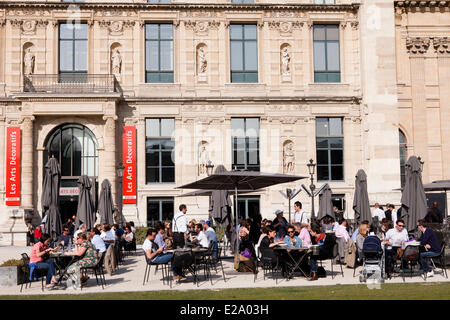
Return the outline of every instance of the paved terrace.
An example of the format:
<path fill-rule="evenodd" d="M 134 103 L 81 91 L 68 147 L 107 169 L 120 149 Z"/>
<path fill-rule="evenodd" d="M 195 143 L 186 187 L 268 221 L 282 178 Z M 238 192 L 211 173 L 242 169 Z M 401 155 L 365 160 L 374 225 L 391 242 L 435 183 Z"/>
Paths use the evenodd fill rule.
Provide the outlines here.
<path fill-rule="evenodd" d="M 296 276 L 288 281 L 279 277 L 277 282 L 270 277 L 263 281 L 263 273 L 261 268 L 255 283 L 253 273 L 240 273 L 234 270 L 232 259 L 225 259 L 223 263 L 226 278 L 226 282 L 223 281 L 222 273 L 219 268 L 217 274 L 212 270 L 213 283 L 204 280 L 202 270 L 200 274 L 200 282 L 198 286 L 193 283 L 193 276 L 188 275 L 186 280 L 178 283 L 172 282 L 172 289 L 162 282 L 162 275 L 160 270 L 155 274 L 153 265 L 148 283 L 142 284 L 145 270 L 145 261 L 143 252 L 138 245 L 138 250 L 126 256 L 123 262 L 113 275 L 105 274 L 107 284 L 104 291 L 101 286 L 96 284 L 95 276 L 91 275 L 86 287 L 81 290 L 66 289 L 64 285 L 56 287 L 52 290 L 43 289 L 46 294 L 112 292 L 141 291 L 176 290 L 209 289 L 250 288 L 260 287 L 260 288 L 280 286 L 286 287 L 354 284 L 359 284 L 359 271 L 363 267 L 358 267 L 353 278 L 353 270 L 343 265 L 344 278 L 340 272 L 339 264 L 333 266 L 335 275 L 333 280 L 330 274 L 331 270 L 329 261 L 322 263 L 327 273 L 327 278 L 321 278 L 317 281 L 307 281 L 304 277 Z M 0 295 L 42 294 L 40 281 L 32 283 L 31 288 L 24 289 L 20 294 L 20 285 L 9 287 L 0 287 Z M 22 252 L 31 253 L 31 247 L 9 247 L 0 247 L 0 263 L 12 258 L 19 259 Z M 427 278 L 426 282 L 450 282 L 438 269 L 433 277 Z M 405 278 L 405 283 L 425 282 L 421 275 L 416 272 L 412 277 L 409 273 Z M 402 276 L 394 275 L 392 279 L 386 281 L 386 283 L 403 283 Z"/>

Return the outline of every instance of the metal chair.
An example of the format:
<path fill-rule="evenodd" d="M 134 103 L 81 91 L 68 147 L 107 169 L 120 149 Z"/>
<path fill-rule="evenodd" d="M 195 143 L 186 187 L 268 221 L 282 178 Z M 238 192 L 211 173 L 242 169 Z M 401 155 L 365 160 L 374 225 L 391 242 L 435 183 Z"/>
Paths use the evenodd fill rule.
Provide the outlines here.
<path fill-rule="evenodd" d="M 404 276 L 405 271 L 403 267 L 404 264 L 409 265 L 411 273 L 411 277 L 412 275 L 412 267 L 415 263 L 416 264 L 420 265 L 419 260 L 420 262 L 420 256 L 419 247 L 417 246 L 407 246 L 404 251 L 401 258 L 401 262 L 402 278 L 404 282 L 405 280 L 405 274 Z"/>
<path fill-rule="evenodd" d="M 98 279 L 98 274 L 100 277 L 100 282 L 103 290 L 105 285 L 106 287 L 106 281 L 104 271 L 104 259 L 106 252 L 106 251 L 102 253 L 100 258 L 98 262 L 94 266 L 88 267 L 84 267 L 80 268 L 81 273 L 85 275 L 86 276 L 87 271 L 90 270 L 94 272 L 96 279 L 97 285 L 99 284 Z"/>
<path fill-rule="evenodd" d="M 259 248 L 259 252 L 261 253 L 260 263 L 263 270 L 263 276 L 265 281 L 265 277 L 269 272 L 270 271 L 273 275 L 275 274 L 276 283 L 277 283 L 278 277 L 276 277 L 276 271 L 280 271 L 281 273 L 281 269 L 279 265 L 279 260 L 273 249 L 269 248 Z"/>
<path fill-rule="evenodd" d="M 436 269 L 435 260 L 436 259 L 437 259 L 441 267 L 443 276 L 444 276 L 444 274 L 447 279 L 448 277 L 446 269 L 446 265 L 445 246 L 446 246 L 445 242 L 442 242 L 441 245 L 441 250 L 439 255 L 438 256 L 426 258 L 426 259 L 431 261 L 433 265 L 434 269 Z M 425 276 L 426 278 L 426 273 Z"/>
<path fill-rule="evenodd" d="M 342 263 L 341 259 L 339 255 L 338 243 L 336 242 L 335 243 L 331 253 L 328 257 L 321 259 L 319 258 L 316 260 L 320 261 L 321 267 L 322 265 L 322 261 L 326 260 L 330 260 L 331 264 L 331 269 L 332 279 L 334 279 L 334 274 L 333 267 L 334 261 L 339 261 L 339 264 L 341 269 L 342 277 L 344 277 L 344 271 L 343 273 Z"/>
<path fill-rule="evenodd" d="M 36 268 L 34 269 L 33 274 L 30 274 L 30 269 L 29 262 L 30 264 L 30 259 L 27 253 L 23 253 L 21 254 L 24 264 L 25 271 L 24 274 L 24 278 L 22 282 L 20 292 L 22 292 L 23 286 L 24 282 L 25 283 L 25 287 L 26 289 L 29 283 L 29 288 L 31 288 L 31 283 L 34 281 L 29 278 L 33 278 L 33 275 L 36 275 L 37 279 L 41 278 L 41 288 L 43 292 L 44 290 L 44 277 L 46 277 L 47 271 L 46 269 L 42 269 Z"/>
<path fill-rule="evenodd" d="M 167 281 L 171 281 L 170 280 L 168 268 L 169 268 L 169 263 L 165 264 L 159 264 L 151 262 L 151 260 L 149 260 L 145 252 L 144 251 L 144 255 L 146 262 L 146 268 L 144 274 L 143 286 L 144 285 L 146 281 L 147 283 L 150 274 L 151 266 L 156 266 L 155 269 L 155 275 L 160 265 L 161 267 L 162 274 L 163 280 L 163 284 L 165 284 L 165 278 L 166 276 L 169 277 L 169 280 Z"/>

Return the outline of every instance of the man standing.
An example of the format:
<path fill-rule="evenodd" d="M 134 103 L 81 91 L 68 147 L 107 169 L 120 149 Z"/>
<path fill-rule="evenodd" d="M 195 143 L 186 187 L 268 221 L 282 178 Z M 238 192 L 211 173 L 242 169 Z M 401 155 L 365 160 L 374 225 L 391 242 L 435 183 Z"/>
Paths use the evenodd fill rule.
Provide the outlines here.
<path fill-rule="evenodd" d="M 421 245 L 424 246 L 427 251 L 420 253 L 420 262 L 423 269 L 427 277 L 432 277 L 434 274 L 432 268 L 428 265 L 427 258 L 435 257 L 439 255 L 441 250 L 441 247 L 437 238 L 433 230 L 427 227 L 425 220 L 421 219 L 418 222 L 418 229 L 422 232 L 422 236 L 419 240 Z"/>
<path fill-rule="evenodd" d="M 382 218 L 383 220 L 386 216 L 384 211 L 380 209 L 379 203 L 375 203 L 375 208 L 372 213 L 372 216 L 373 218 L 378 217 L 378 220 L 381 224 Z"/>
<path fill-rule="evenodd" d="M 185 215 L 187 211 L 187 208 L 185 204 L 181 204 L 179 207 L 179 211 L 174 217 L 172 221 L 173 243 L 174 250 L 175 249 L 181 246 L 181 248 L 185 246 L 185 242 L 188 234 L 187 220 Z"/>
<path fill-rule="evenodd" d="M 385 213 L 387 219 L 392 221 L 395 226 L 398 218 L 397 211 L 396 209 L 395 211 L 395 206 L 392 204 L 388 204 L 388 209 Z"/>
<path fill-rule="evenodd" d="M 309 225 L 308 224 L 308 218 L 306 213 L 302 208 L 302 203 L 298 201 L 297 200 L 294 204 L 294 211 L 295 209 L 294 216 L 294 222 L 296 223 L 300 223 L 305 226 Z"/>

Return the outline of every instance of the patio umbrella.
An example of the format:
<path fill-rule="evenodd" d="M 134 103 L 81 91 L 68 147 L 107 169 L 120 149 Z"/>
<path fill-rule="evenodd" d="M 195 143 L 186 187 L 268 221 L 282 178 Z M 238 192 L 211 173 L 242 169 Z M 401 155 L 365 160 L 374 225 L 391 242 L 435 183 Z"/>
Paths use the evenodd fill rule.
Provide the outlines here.
<path fill-rule="evenodd" d="M 367 192 L 367 176 L 363 169 L 359 169 L 355 177 L 355 195 L 353 199 L 353 209 L 355 212 L 355 227 L 358 222 L 366 220 L 369 221 L 369 225 L 372 221 L 372 216 L 370 212 L 369 195 Z"/>
<path fill-rule="evenodd" d="M 87 229 L 88 230 L 94 226 L 96 218 L 95 216 L 94 205 L 91 192 L 92 184 L 89 178 L 85 174 L 78 179 L 77 183 L 79 187 L 79 195 L 77 211 L 76 224 L 77 230 L 81 224 L 85 224 Z"/>
<path fill-rule="evenodd" d="M 232 224 L 232 218 L 231 209 L 232 205 L 230 197 L 228 190 L 212 190 L 211 194 L 209 198 L 209 217 L 221 225 L 224 223 L 227 225 Z M 219 165 L 214 172 L 217 174 L 222 173 L 226 173 L 227 171 L 223 165 Z"/>
<path fill-rule="evenodd" d="M 335 214 L 333 210 L 332 197 L 332 192 L 329 186 L 328 185 L 323 189 L 319 202 L 319 208 L 318 217 L 316 217 L 320 220 L 327 215 L 332 217 L 336 220 Z"/>
<path fill-rule="evenodd" d="M 62 232 L 62 225 L 59 210 L 59 198 L 60 176 L 60 171 L 57 159 L 53 157 L 48 160 L 45 166 L 45 172 L 44 176 L 41 201 L 42 203 L 42 212 L 46 219 L 45 223 L 44 232 L 49 234 L 53 241 L 57 241 L 59 236 Z"/>
<path fill-rule="evenodd" d="M 411 156 L 405 165 L 405 185 L 403 189 L 401 200 L 402 206 L 402 213 L 407 213 L 402 215 L 407 217 L 405 223 L 408 231 L 414 230 L 416 227 L 417 220 L 422 219 L 425 217 L 427 210 L 426 198 L 421 176 L 422 168 L 420 161 L 416 156 Z"/>
<path fill-rule="evenodd" d="M 113 216 L 114 208 L 111 191 L 111 185 L 108 179 L 106 179 L 102 182 L 101 187 L 101 192 L 100 192 L 98 209 L 100 216 L 100 224 L 104 224 L 106 223 L 111 225 L 114 223 L 113 220 Z"/>
<path fill-rule="evenodd" d="M 237 207 L 237 196 L 238 190 L 255 190 L 283 183 L 291 182 L 306 178 L 305 176 L 300 176 L 281 174 L 275 174 L 252 171 L 245 171 L 238 170 L 234 171 L 227 171 L 216 173 L 195 182 L 178 187 L 180 189 L 195 189 L 218 190 L 235 190 L 235 199 L 234 204 L 235 208 L 234 213 L 234 223 L 237 240 L 238 238 L 238 233 L 237 222 L 238 218 Z M 239 241 L 236 241 L 235 253 L 238 251 Z"/>

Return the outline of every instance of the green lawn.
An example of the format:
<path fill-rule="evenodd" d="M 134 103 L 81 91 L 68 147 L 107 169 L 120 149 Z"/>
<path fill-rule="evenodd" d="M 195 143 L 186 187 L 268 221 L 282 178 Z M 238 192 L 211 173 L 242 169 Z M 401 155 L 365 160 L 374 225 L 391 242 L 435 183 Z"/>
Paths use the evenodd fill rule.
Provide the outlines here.
<path fill-rule="evenodd" d="M 349 299 L 356 300 L 375 300 L 373 299 L 386 300 L 397 299 L 412 300 L 416 299 L 423 300 L 450 300 L 450 282 L 444 283 L 425 283 L 403 284 L 387 284 L 381 285 L 381 289 L 370 289 L 365 285 L 337 285 L 329 286 L 299 287 L 284 287 L 237 289 L 203 290 L 190 290 L 180 291 L 176 290 L 136 292 L 104 293 L 87 294 L 39 295 L 0 296 L 0 299 L 18 299 L 25 300 L 29 299 L 92 300 L 108 300 L 112 299 L 125 300 L 235 300 L 291 300 L 302 299 L 309 300 L 322 299 L 345 300 Z"/>

